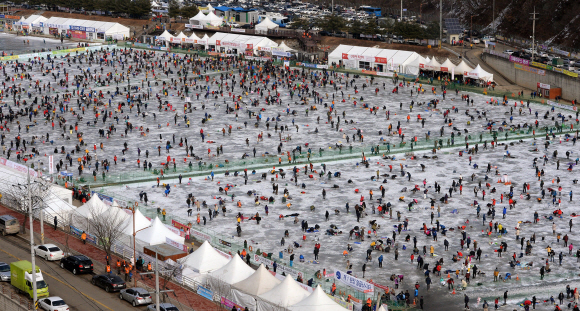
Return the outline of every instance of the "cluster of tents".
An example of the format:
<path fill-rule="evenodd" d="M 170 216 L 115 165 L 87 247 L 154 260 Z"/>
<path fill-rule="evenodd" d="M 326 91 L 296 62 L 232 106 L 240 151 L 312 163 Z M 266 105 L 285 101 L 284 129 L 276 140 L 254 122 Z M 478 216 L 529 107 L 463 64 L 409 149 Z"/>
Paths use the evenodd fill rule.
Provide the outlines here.
<path fill-rule="evenodd" d="M 262 263 L 257 270 L 251 268 L 236 254 L 232 256 L 219 252 L 211 246 L 206 240 L 197 250 L 186 257 L 182 258 L 179 262 L 183 267 L 182 274 L 185 283 L 190 282 L 192 287 L 195 283 L 210 287 L 214 293 L 252 311 L 273 311 L 283 309 L 294 311 L 346 311 L 347 309 L 338 304 L 324 292 L 320 285 L 314 289 L 298 282 L 290 275 L 284 276 L 267 270 Z"/>

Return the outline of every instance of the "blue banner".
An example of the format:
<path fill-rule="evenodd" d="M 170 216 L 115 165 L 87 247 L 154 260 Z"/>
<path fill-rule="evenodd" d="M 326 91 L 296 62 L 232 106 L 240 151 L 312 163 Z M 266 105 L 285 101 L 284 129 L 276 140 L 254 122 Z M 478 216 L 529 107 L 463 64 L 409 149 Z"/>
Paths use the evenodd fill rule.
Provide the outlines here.
<path fill-rule="evenodd" d="M 201 296 L 206 298 L 212 301 L 213 301 L 213 292 L 210 290 L 202 286 L 198 286 L 197 293 L 198 294 Z"/>
<path fill-rule="evenodd" d="M 71 25 L 70 28 L 70 30 L 85 31 L 86 31 L 86 27 L 80 26 L 75 26 Z"/>

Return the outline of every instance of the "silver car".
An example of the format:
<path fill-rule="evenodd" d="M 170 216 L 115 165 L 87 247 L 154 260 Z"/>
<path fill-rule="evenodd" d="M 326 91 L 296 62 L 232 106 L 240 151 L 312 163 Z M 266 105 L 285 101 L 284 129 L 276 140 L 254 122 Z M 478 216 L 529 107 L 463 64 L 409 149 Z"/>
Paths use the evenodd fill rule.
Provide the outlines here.
<path fill-rule="evenodd" d="M 127 301 L 131 303 L 134 307 L 138 305 L 147 305 L 152 303 L 152 298 L 148 291 L 142 288 L 135 287 L 135 288 L 124 289 L 120 291 L 119 298 Z"/>
<path fill-rule="evenodd" d="M 6 282 L 10 282 L 11 280 L 11 275 L 10 268 L 9 264 L 2 262 L 0 262 L 0 281 Z"/>
<path fill-rule="evenodd" d="M 160 310 L 163 311 L 179 311 L 177 307 L 170 303 L 160 303 Z M 147 311 L 152 311 L 156 310 L 156 305 L 152 304 L 147 307 Z"/>

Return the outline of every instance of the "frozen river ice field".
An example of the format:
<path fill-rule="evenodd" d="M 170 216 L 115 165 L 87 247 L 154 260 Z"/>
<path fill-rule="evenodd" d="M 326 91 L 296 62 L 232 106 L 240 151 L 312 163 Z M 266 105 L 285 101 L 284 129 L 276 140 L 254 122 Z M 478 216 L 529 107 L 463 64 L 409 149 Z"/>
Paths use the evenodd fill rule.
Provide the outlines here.
<path fill-rule="evenodd" d="M 372 252 L 372 261 L 368 262 L 365 278 L 393 287 L 390 274 L 405 275 L 404 289 L 411 289 L 412 284 L 419 282 L 422 295 L 426 287 L 423 272 L 410 263 L 413 242 L 404 242 L 404 236 L 416 237 L 421 256 L 423 245 L 427 247 L 426 262 L 432 270 L 437 259 L 444 258 L 443 271 L 460 269 L 460 263 L 450 259 L 460 248 L 461 232 L 456 228 L 462 225 L 472 241 L 477 241 L 483 252 L 481 262 L 474 262 L 485 275 L 476 277 L 466 289 L 473 303 L 478 296 L 489 300 L 509 287 L 514 296 L 509 301 L 511 305 L 535 294 L 542 300 L 563 291 L 567 280 L 574 279 L 577 285 L 577 261 L 552 233 L 552 222 L 546 219 L 555 209 L 548 193 L 542 202 L 536 201 L 541 192 L 532 159 L 537 158 L 540 169 L 544 169 L 544 189 L 558 186 L 551 181 L 560 178 L 563 217 L 554 219 L 559 234 L 568 234 L 575 255 L 578 240 L 577 225 L 568 233 L 568 223 L 575 208 L 576 197 L 569 203 L 569 192 L 578 193 L 576 160 L 579 148 L 562 135 L 557 135 L 545 151 L 543 131 L 536 130 L 537 140 L 508 141 L 511 157 L 505 158 L 505 145 L 483 149 L 483 143 L 478 143 L 478 154 L 458 153 L 464 149 L 465 130 L 474 140 L 482 133 L 488 133 L 488 122 L 495 122 L 493 128 L 533 124 L 537 119 L 540 128 L 554 125 L 553 117 L 563 114 L 570 124 L 576 117 L 571 111 L 535 104 L 514 106 L 513 100 L 507 105 L 490 104 L 492 97 L 480 94 L 448 92 L 444 100 L 439 87 L 434 94 L 429 86 L 425 86 L 425 93 L 417 95 L 418 84 L 402 87 L 394 94 L 392 79 L 377 78 L 372 86 L 368 77 L 357 78 L 347 87 L 345 82 L 353 80 L 340 73 L 334 78 L 338 91 L 317 81 L 312 85 L 311 78 L 292 83 L 306 83 L 320 95 L 322 102 L 315 104 L 311 95 L 292 96 L 284 84 L 279 86 L 280 102 L 269 105 L 265 102 L 268 90 L 242 92 L 239 86 L 240 77 L 236 68 L 234 74 L 238 85 L 231 94 L 242 95 L 241 109 L 235 113 L 226 113 L 226 106 L 234 106 L 229 91 L 224 88 L 223 96 L 204 98 L 205 93 L 217 90 L 220 73 L 209 72 L 210 81 L 197 79 L 191 87 L 192 110 L 184 111 L 185 97 L 177 94 L 180 86 L 169 88 L 167 96 L 162 95 L 163 83 L 179 77 L 174 74 L 153 80 L 148 89 L 144 72 L 131 77 L 131 85 L 141 87 L 132 94 L 149 94 L 148 107 L 132 108 L 117 106 L 125 101 L 127 82 L 119 83 L 119 96 L 106 95 L 97 110 L 101 115 L 109 113 L 120 120 L 99 118 L 95 125 L 91 106 L 83 115 L 74 96 L 62 116 L 67 120 L 66 131 L 43 120 L 41 114 L 31 119 L 20 117 L 23 126 L 20 135 L 26 142 L 37 136 L 34 146 L 41 156 L 54 154 L 57 162 L 67 155 L 53 152 L 63 146 L 68 153 L 79 141 L 67 127 L 76 122 L 87 148 L 98 160 L 118 158 L 118 164 L 109 168 L 110 175 L 144 169 L 137 167 L 137 160 L 150 162 L 159 170 L 169 155 L 181 168 L 193 160 L 178 143 L 183 137 L 193 148 L 193 153 L 207 163 L 240 160 L 244 153 L 251 159 L 256 148 L 256 157 L 273 155 L 276 168 L 278 156 L 287 164 L 287 152 L 301 145 L 303 154 L 311 147 L 313 155 L 342 143 L 345 153 L 349 146 L 365 149 L 369 164 L 368 169 L 357 160 L 324 161 L 327 172 L 340 172 L 342 176 L 330 178 L 313 173 L 304 174 L 304 162 L 283 166 L 285 178 L 268 173 L 266 181 L 261 178 L 262 170 L 250 175 L 245 186 L 241 168 L 231 170 L 229 176 L 185 178 L 180 185 L 176 179 L 161 180 L 171 185 L 171 192 L 165 196 L 163 187 L 155 187 L 155 175 L 151 174 L 151 182 L 110 187 L 106 191 L 124 198 L 138 199 L 139 192 L 146 191 L 150 202 L 145 209 L 166 208 L 168 215 L 196 224 L 197 210 L 188 218 L 186 198 L 189 193 L 212 208 L 224 194 L 219 189 L 231 184 L 228 195 L 235 194 L 234 201 L 226 197 L 226 218 L 221 215 L 210 221 L 207 208 L 198 212 L 207 218 L 206 227 L 239 244 L 245 240 L 256 249 L 277 254 L 285 248 L 279 245 L 286 229 L 289 233 L 286 244 L 296 241 L 302 246 L 295 250 L 296 257 L 304 255 L 308 268 L 314 270 L 344 270 L 349 259 L 354 276 L 362 277 L 361 269 L 371 242 L 391 237 L 397 222 L 396 212 L 409 221 L 409 230 L 397 236 L 400 257 L 395 262 L 393 253 Z M 456 149 L 439 149 L 434 160 L 430 151 L 418 152 L 416 160 L 399 153 L 392 159 L 384 159 L 385 143 L 396 144 L 402 141 L 398 134 L 388 133 L 389 123 L 395 130 L 399 121 L 407 143 L 414 136 L 423 141 L 428 130 L 432 139 L 440 137 L 440 128 L 444 127 L 443 146 L 454 130 Z M 486 236 L 482 218 L 476 218 L 474 199 L 479 203 L 483 215 L 492 199 L 497 199 L 495 221 L 507 228 L 507 234 Z M 513 252 L 521 253 L 519 241 L 515 241 L 515 225 L 521 220 L 521 236 L 527 240 L 535 233 L 537 238 L 531 255 L 518 258 L 522 264 L 533 263 L 531 269 L 511 268 L 508 263 Z M 511 187 L 497 182 L 506 173 L 511 179 L 517 204 L 502 219 L 502 211 L 507 199 L 500 203 L 500 194 L 506 196 Z M 454 228 L 435 242 L 423 233 L 423 223 L 431 228 L 431 211 L 446 229 Z M 372 219 L 381 227 L 363 241 L 349 240 L 349 231 L 356 226 L 369 227 Z M 55 89 L 49 96 L 73 91 L 73 87 L 57 87 L 51 76 L 43 76 L 37 66 L 28 73 L 43 84 L 49 81 Z M 539 270 L 547 258 L 545 248 L 550 245 L 556 252 L 555 262 L 550 262 L 552 271 L 540 282 Z M 377 209 L 381 184 L 386 190 L 382 203 L 391 202 L 394 218 L 379 215 Z M 239 211 L 247 218 L 259 213 L 263 221 L 243 220 L 241 239 L 236 236 L 236 215 Z M 463 195 L 456 190 L 445 204 L 438 200 L 463 176 Z M 354 208 L 363 195 L 367 206 L 364 217 L 357 223 Z M 62 63 L 55 73 L 65 67 L 70 75 L 79 74 L 86 66 Z M 492 275 L 497 266 L 502 275 L 512 273 L 512 281 L 494 283 Z M 15 120 L 4 133 L 7 142 L 19 135 Z M 303 233 L 299 225 L 305 219 L 310 227 L 321 226 L 317 233 Z M 508 243 L 508 251 L 499 259 L 494 251 L 502 241 Z M 117 84 L 106 86 L 92 86 L 84 91 L 115 91 Z M 530 184 L 530 201 L 520 197 L 524 181 Z M 321 243 L 319 263 L 314 265 L 313 247 L 316 242 Z M 255 204 L 255 196 L 275 197 L 275 202 Z M 39 95 L 28 83 L 20 82 L 32 99 Z M 108 138 L 99 136 L 98 129 L 117 128 Z M 82 175 L 89 180 L 95 167 L 93 159 Z M 331 224 L 336 225 L 343 234 L 325 235 Z M 434 291 L 449 294 L 438 285 L 439 278 L 432 275 Z M 292 180 L 291 170 L 295 164 L 299 169 L 297 187 Z M 487 193 L 484 201 L 479 190 L 477 199 L 472 190 L 480 184 Z M 279 126 L 289 126 L 282 136 L 274 130 L 277 116 Z M 144 129 L 124 132 L 126 121 Z M 530 225 L 535 210 L 540 214 L 540 223 Z M 16 108 L 11 98 L 4 97 L 3 106 Z M 280 220 L 278 216 L 299 213 L 297 225 L 291 216 Z M 380 145 L 380 155 L 370 155 L 370 147 Z M 354 248 L 346 259 L 342 254 L 348 243 Z M 283 189 L 288 189 L 291 199 L 282 203 Z M 121 67 L 103 66 L 103 75 Z M 322 162 L 314 160 L 314 170 L 321 172 Z M 334 98 L 332 121 L 328 122 L 328 112 Z M 272 193 L 272 183 L 280 185 L 278 195 Z M 248 112 L 263 114 L 259 123 Z M 453 303 L 462 303 L 462 295 L 452 296 Z M 434 193 L 434 182 L 441 184 L 441 193 Z M 383 254 L 383 268 L 378 268 L 377 257 Z M 428 257 L 431 244 L 435 249 L 436 258 Z M 565 256 L 561 266 L 557 265 L 560 250 Z M 165 104 L 157 110 L 157 93 Z M 407 207 L 410 200 L 418 200 L 410 212 Z M 462 100 L 461 95 L 469 95 L 473 105 Z M 449 251 L 444 251 L 443 242 L 446 238 L 450 244 Z M 65 167 L 77 176 L 75 160 L 72 167 Z M 435 198 L 435 211 L 430 210 L 430 198 Z M 201 121 L 206 113 L 212 115 L 204 125 Z M 364 137 L 363 142 L 355 135 L 360 128 Z M 416 185 L 422 190 L 414 195 L 410 190 Z M 223 146 L 223 154 L 216 155 L 216 146 Z M 385 178 L 382 174 L 399 175 L 395 179 Z M 167 152 L 164 147 L 168 140 L 173 147 Z M 437 109 L 427 103 L 438 99 Z M 363 105 L 377 108 L 375 115 Z M 201 142 L 200 129 L 205 132 L 205 142 Z M 401 167 L 411 178 L 400 176 Z M 13 68 L 8 64 L 6 71 L 13 76 Z M 541 288 L 553 288 L 552 292 L 542 293 Z M 424 128 L 418 120 L 418 114 L 425 120 Z M 492 167 L 491 173 L 485 173 L 488 162 Z M 549 158 L 545 166 L 541 158 L 545 155 Z M 249 105 L 254 100 L 260 101 L 258 106 Z M 185 114 L 190 121 L 190 127 L 186 127 Z M 242 173 L 239 178 L 233 176 L 236 170 Z M 350 213 L 346 213 L 345 204 L 350 204 Z M 280 142 L 283 155 L 277 155 Z M 326 199 L 321 198 L 323 189 L 327 192 Z M 369 189 L 374 192 L 373 199 L 369 199 Z M 124 142 L 129 147 L 123 156 Z M 425 199 L 423 181 L 428 191 Z M 378 172 L 381 178 L 371 180 Z M 28 132 L 24 125 L 33 125 Z M 267 203 L 270 215 L 264 212 Z M 501 144 L 504 133 L 497 138 Z M 556 149 L 559 157 L 552 158 Z"/>

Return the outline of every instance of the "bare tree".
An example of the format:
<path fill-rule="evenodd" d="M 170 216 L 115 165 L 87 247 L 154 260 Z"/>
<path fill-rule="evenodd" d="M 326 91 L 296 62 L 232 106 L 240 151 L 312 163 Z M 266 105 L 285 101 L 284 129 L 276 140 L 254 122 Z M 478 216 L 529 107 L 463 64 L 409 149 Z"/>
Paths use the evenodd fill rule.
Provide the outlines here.
<path fill-rule="evenodd" d="M 25 219 L 21 224 L 21 233 L 26 233 L 25 229 L 25 225 L 30 214 L 30 207 L 28 199 L 28 192 L 30 187 L 30 192 L 32 208 L 32 213 L 44 207 L 45 199 L 50 195 L 50 187 L 49 183 L 41 179 L 33 178 L 31 176 L 30 185 L 28 187 L 26 176 L 12 175 L 10 181 L 4 181 L 0 183 L 0 190 L 3 194 L 2 201 L 8 206 L 25 215 Z"/>
<path fill-rule="evenodd" d="M 124 226 L 123 225 L 126 213 L 120 208 L 109 208 L 104 212 L 99 209 L 92 209 L 89 214 L 88 221 L 89 232 L 96 237 L 98 244 L 102 246 L 106 253 L 110 256 L 112 255 L 111 251 L 112 245 L 120 239 L 123 235 Z"/>

